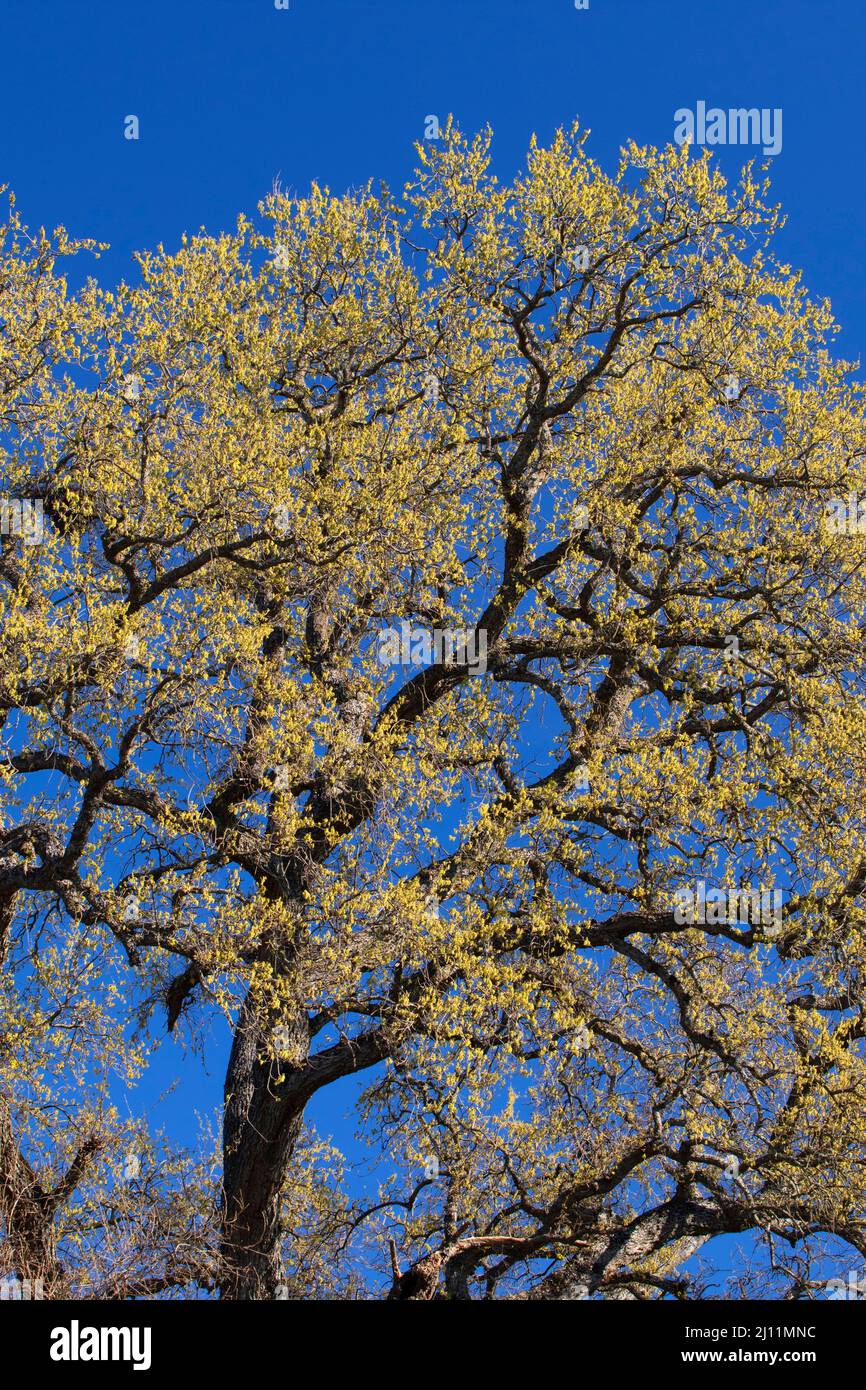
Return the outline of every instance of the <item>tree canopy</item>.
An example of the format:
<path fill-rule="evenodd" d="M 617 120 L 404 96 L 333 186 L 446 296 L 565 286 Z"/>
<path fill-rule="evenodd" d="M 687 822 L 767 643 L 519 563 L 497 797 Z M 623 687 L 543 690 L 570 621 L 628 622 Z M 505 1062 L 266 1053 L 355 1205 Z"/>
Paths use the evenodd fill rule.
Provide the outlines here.
<path fill-rule="evenodd" d="M 780 217 L 752 167 L 730 187 L 707 154 L 627 146 L 614 176 L 594 164 L 577 127 L 531 150 L 510 184 L 492 173 L 489 132 L 470 139 L 453 127 L 418 148 L 418 171 L 399 199 L 373 185 L 344 195 L 275 191 L 230 234 L 201 234 L 139 256 L 135 282 L 110 290 L 64 270 L 100 249 L 62 232 L 29 234 L 12 201 L 0 235 L 0 1139 L 0 1272 L 43 1281 L 47 1295 L 513 1299 L 698 1297 L 721 1286 L 712 1240 L 737 1237 L 728 1295 L 802 1295 L 866 1246 L 864 547 L 862 531 L 830 522 L 864 484 L 864 389 L 832 354 L 833 314 L 773 252 Z M 136 1112 L 136 1082 L 165 1047 L 225 1069 L 225 1104 L 217 1139 L 183 1151 Z M 324 1089 L 353 1078 L 358 1143 L 342 1153 L 309 1119 Z"/>

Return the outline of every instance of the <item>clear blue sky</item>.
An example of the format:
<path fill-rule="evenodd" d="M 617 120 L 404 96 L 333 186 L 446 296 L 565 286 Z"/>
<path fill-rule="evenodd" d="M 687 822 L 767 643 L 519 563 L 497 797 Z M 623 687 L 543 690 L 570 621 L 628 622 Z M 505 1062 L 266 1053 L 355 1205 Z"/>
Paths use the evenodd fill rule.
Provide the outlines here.
<path fill-rule="evenodd" d="M 228 229 L 240 210 L 251 214 L 276 177 L 301 192 L 315 179 L 338 192 L 374 177 L 401 188 L 428 115 L 453 113 L 466 132 L 492 124 L 497 171 L 506 178 L 516 169 L 533 131 L 543 140 L 576 116 L 591 129 L 590 152 L 609 169 L 627 137 L 659 145 L 672 139 L 675 109 L 694 105 L 783 108 L 783 148 L 772 162 L 773 190 L 790 217 L 780 242 L 783 257 L 802 269 L 812 292 L 829 295 L 844 329 L 839 350 L 857 358 L 866 344 L 866 179 L 863 148 L 866 29 L 863 0 L 590 0 L 589 10 L 577 11 L 572 0 L 292 0 L 286 12 L 269 0 L 83 0 L 3 0 L 0 27 L 0 180 L 11 184 L 25 220 L 110 242 L 113 250 L 97 267 L 105 283 L 133 274 L 130 252 L 162 242 L 173 249 L 183 231 Z M 206 1110 L 219 1101 L 225 1038 L 214 1050 L 211 1072 L 153 1112 L 187 1138 L 194 1134 L 194 1108 Z M 170 1039 L 145 1093 L 155 1096 L 178 1070 L 178 1044 Z M 322 1126 L 343 1136 L 348 1089 L 319 1108 Z M 731 174 L 752 152 L 728 147 L 717 155 Z M 140 120 L 140 140 L 124 139 L 124 118 L 133 113 Z"/>

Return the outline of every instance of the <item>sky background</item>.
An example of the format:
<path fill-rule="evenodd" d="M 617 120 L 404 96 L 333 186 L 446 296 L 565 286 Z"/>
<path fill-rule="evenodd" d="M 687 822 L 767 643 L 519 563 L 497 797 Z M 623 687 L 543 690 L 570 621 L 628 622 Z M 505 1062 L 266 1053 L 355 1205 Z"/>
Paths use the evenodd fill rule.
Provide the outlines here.
<path fill-rule="evenodd" d="M 0 23 L 0 180 L 14 189 L 24 221 L 111 243 L 95 272 L 106 286 L 135 275 L 131 252 L 161 243 L 173 251 L 184 231 L 230 229 L 240 211 L 251 214 L 277 177 L 289 191 L 305 192 L 313 179 L 338 193 L 374 178 L 399 190 L 409 175 L 427 115 L 454 116 L 466 133 L 492 125 L 496 173 L 508 179 L 518 168 L 533 132 L 544 142 L 576 117 L 591 130 L 589 152 L 610 172 L 626 139 L 661 145 L 672 140 L 675 110 L 704 100 L 709 106 L 783 109 L 783 150 L 771 163 L 774 196 L 789 216 L 778 243 L 781 257 L 801 269 L 812 293 L 829 297 L 842 327 L 838 351 L 857 360 L 866 344 L 866 186 L 863 145 L 866 27 L 863 0 L 592 0 L 585 11 L 564 0 L 289 0 L 289 10 L 276 10 L 273 0 L 88 0 L 80 6 L 56 0 L 2 0 Z M 196 1134 L 196 1111 L 211 1111 L 220 1097 L 228 1034 L 213 1040 L 210 1070 L 158 1105 L 157 1098 L 183 1068 L 178 1041 L 166 1040 L 157 1067 L 130 1106 L 153 1105 L 151 1117 L 188 1141 Z M 344 1141 L 353 1128 L 345 1119 L 352 1083 L 331 1090 L 315 1109 L 321 1127 Z M 731 176 L 759 150 L 720 148 L 716 156 Z M 140 140 L 124 139 L 124 120 L 139 117 Z"/>

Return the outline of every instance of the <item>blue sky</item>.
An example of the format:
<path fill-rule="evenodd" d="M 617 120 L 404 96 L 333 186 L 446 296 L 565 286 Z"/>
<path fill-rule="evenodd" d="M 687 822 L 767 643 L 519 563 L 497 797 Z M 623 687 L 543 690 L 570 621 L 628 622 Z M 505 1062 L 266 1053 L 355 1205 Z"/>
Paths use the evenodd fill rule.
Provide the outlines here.
<path fill-rule="evenodd" d="M 399 190 L 413 165 L 413 142 L 423 135 L 425 116 L 453 113 L 466 132 L 492 124 L 496 170 L 505 178 L 517 169 L 533 131 L 543 140 L 578 116 L 591 130 L 590 153 L 609 169 L 626 138 L 659 145 L 673 138 L 675 110 L 704 100 L 709 106 L 782 108 L 784 145 L 772 164 L 773 191 L 790 218 L 779 242 L 782 256 L 801 269 L 812 292 L 829 296 L 843 327 L 839 351 L 856 359 L 866 341 L 866 179 L 863 172 L 864 65 L 866 34 L 862 0 L 691 0 L 590 0 L 589 10 L 576 11 L 573 0 L 289 0 L 289 10 L 277 10 L 272 0 L 89 0 L 78 6 L 56 0 L 3 0 L 0 99 L 0 181 L 12 186 L 25 220 L 111 243 L 96 272 L 106 285 L 134 274 L 130 253 L 161 241 L 172 250 L 184 231 L 229 229 L 240 211 L 252 213 L 277 176 L 287 188 L 304 191 L 314 179 L 338 192 L 374 177 Z M 196 1108 L 207 1110 L 220 1099 L 225 1037 L 216 1048 L 209 1074 L 153 1112 L 191 1140 Z M 157 1095 L 179 1068 L 178 1044 L 170 1039 L 144 1093 Z M 323 1127 L 340 1133 L 351 1087 L 319 1106 Z M 724 147 L 717 156 L 731 175 L 754 151 Z M 124 139 L 124 118 L 139 117 L 140 140 Z"/>
<path fill-rule="evenodd" d="M 99 0 L 76 6 L 56 0 L 4 0 L 0 97 L 0 179 L 12 184 L 26 218 L 111 242 L 114 251 L 99 270 L 107 280 L 129 272 L 130 251 L 162 240 L 171 248 L 184 230 L 229 228 L 240 210 L 251 213 L 276 176 L 301 191 L 315 178 L 337 191 L 375 177 L 401 187 L 426 115 L 453 112 L 466 131 L 492 123 L 501 173 L 515 169 L 534 130 L 542 138 L 577 115 L 592 129 L 591 152 L 609 167 L 626 137 L 659 144 L 672 138 L 674 110 L 703 98 L 709 105 L 783 108 L 785 143 L 773 167 L 774 187 L 791 218 L 782 245 L 816 291 L 829 295 L 845 325 L 844 350 L 852 356 L 866 337 L 866 281 L 860 269 L 866 223 L 866 183 L 862 177 L 863 83 L 866 31 L 861 0 L 694 0 L 591 0 L 588 11 L 576 11 L 572 0 L 289 0 L 289 10 L 276 10 L 272 0 L 149 0 L 146 5 Z M 140 141 L 124 140 L 123 119 L 130 113 L 140 118 Z M 736 148 L 721 151 L 723 165 L 735 170 L 744 152 Z"/>

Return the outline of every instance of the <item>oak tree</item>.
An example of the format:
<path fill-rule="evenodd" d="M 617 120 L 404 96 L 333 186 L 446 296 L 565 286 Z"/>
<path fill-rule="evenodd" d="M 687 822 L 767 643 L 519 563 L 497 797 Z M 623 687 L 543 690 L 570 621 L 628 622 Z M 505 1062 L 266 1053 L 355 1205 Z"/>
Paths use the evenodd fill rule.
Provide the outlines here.
<path fill-rule="evenodd" d="M 698 1297 L 723 1287 L 714 1238 L 737 1237 L 727 1294 L 807 1295 L 866 1248 L 864 538 L 837 510 L 864 487 L 864 396 L 850 366 L 831 355 L 835 321 L 772 250 L 780 219 L 756 170 L 729 186 L 708 155 L 628 146 L 614 175 L 594 164 L 577 127 L 530 148 L 524 169 L 506 184 L 492 174 L 489 134 L 468 140 L 453 125 L 418 149 L 418 170 L 399 201 L 384 189 L 268 196 L 257 219 L 139 256 L 135 277 L 114 290 L 66 276 L 99 248 L 61 232 L 29 234 L 12 202 L 0 234 L 0 1180 L 0 1275 L 43 1280 L 46 1295 L 513 1299 Z M 135 1089 L 160 1049 L 174 1049 L 181 1081 L 197 1047 L 226 1073 L 221 1132 L 190 1153 L 148 1129 Z M 324 1090 L 348 1081 L 360 1138 L 341 1153 L 312 1122 Z M 760 891 L 781 895 L 782 911 L 762 912 Z"/>

